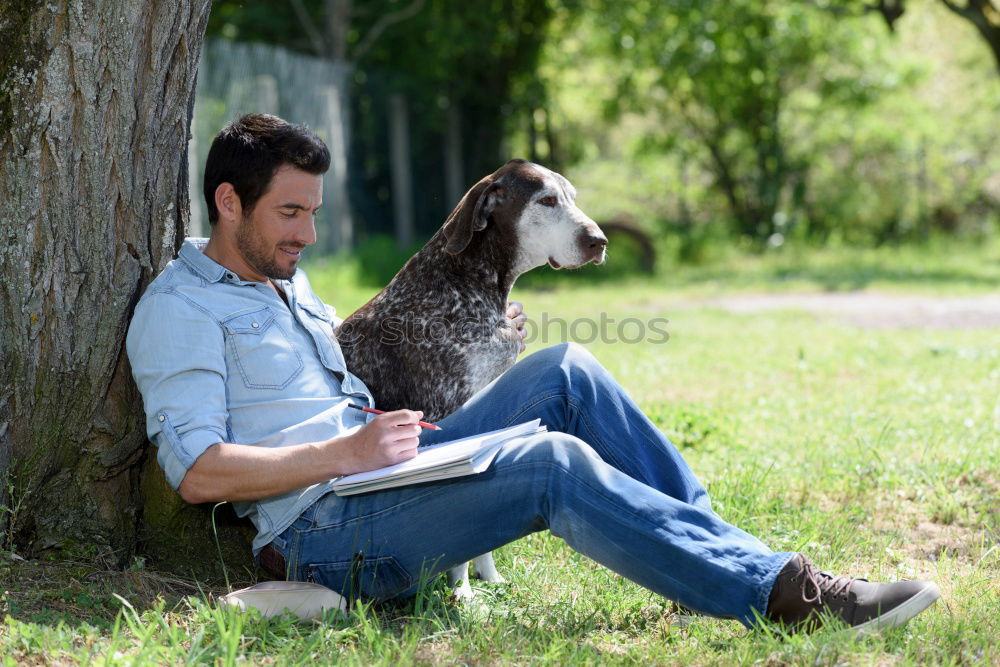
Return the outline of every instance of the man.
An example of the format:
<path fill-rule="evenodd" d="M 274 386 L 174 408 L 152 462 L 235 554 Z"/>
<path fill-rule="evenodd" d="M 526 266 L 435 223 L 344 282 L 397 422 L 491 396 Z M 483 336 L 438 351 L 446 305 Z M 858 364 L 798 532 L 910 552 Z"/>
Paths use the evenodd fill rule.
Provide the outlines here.
<path fill-rule="evenodd" d="M 348 403 L 375 404 L 368 390 L 346 367 L 332 332 L 339 321 L 312 291 L 298 264 L 303 249 L 316 240 L 313 219 L 321 204 L 322 178 L 330 162 L 325 145 L 308 130 L 267 115 L 250 115 L 228 125 L 214 140 L 207 160 L 204 189 L 213 231 L 207 243 L 189 240 L 139 301 L 126 343 L 135 378 L 144 398 L 148 430 L 167 478 L 187 502 L 230 501 L 257 526 L 254 554 L 277 576 L 318 582 L 347 595 L 384 599 L 413 593 L 421 576 L 432 575 L 537 530 L 549 529 L 577 550 L 646 587 L 689 608 L 752 625 L 764 617 L 798 627 L 821 611 L 861 630 L 901 624 L 937 600 L 938 588 L 930 581 L 877 584 L 822 573 L 800 554 L 774 553 L 756 538 L 725 522 L 712 511 L 707 493 L 680 455 L 593 357 L 577 345 L 560 345 L 528 356 L 441 422 L 444 432 L 420 434 L 420 413 L 402 409 L 367 420 L 364 412 L 347 409 Z M 504 446 L 483 474 L 341 498 L 329 491 L 331 478 L 413 458 L 418 444 L 489 430 L 538 417 L 550 430 Z"/>

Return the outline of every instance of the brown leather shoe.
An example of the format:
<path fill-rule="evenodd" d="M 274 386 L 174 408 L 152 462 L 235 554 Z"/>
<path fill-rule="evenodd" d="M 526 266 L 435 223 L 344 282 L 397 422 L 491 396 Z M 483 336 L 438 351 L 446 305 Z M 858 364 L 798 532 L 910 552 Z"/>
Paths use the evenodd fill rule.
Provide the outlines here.
<path fill-rule="evenodd" d="M 767 615 L 772 620 L 786 625 L 797 631 L 817 626 L 827 617 L 839 618 L 856 632 L 863 633 L 901 625 L 934 603 L 941 595 L 936 583 L 925 581 L 908 581 L 892 583 L 871 583 L 864 579 L 842 577 L 819 570 L 801 554 L 796 554 L 778 575 L 770 595 Z"/>

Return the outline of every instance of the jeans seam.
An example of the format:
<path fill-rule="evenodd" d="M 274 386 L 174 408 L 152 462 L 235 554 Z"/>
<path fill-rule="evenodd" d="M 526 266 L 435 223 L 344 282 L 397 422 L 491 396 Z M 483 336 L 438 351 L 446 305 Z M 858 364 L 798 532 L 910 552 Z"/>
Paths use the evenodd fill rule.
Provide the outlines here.
<path fill-rule="evenodd" d="M 580 408 L 580 404 L 572 393 L 564 391 L 557 391 L 541 395 L 534 401 L 525 405 L 518 411 L 505 423 L 504 427 L 509 426 L 517 421 L 525 414 L 544 402 L 561 396 L 580 418 L 589 435 L 594 439 L 602 443 L 602 458 L 606 456 L 610 463 L 619 470 L 623 472 L 625 467 L 621 460 L 611 453 L 611 448 L 606 446 L 606 442 L 597 433 L 594 427 L 587 417 L 586 412 Z M 647 444 L 651 444 L 649 438 L 644 438 Z"/>
<path fill-rule="evenodd" d="M 562 397 L 565 401 L 580 417 L 582 422 L 593 439 L 605 444 L 604 439 L 599 436 L 593 426 L 587 418 L 585 411 L 580 409 L 580 404 L 570 392 L 562 391 L 556 391 L 541 395 L 534 401 L 525 405 L 506 422 L 505 427 L 509 426 L 519 420 L 525 414 L 544 402 L 553 398 Z M 603 446 L 602 450 L 608 450 L 608 458 L 614 467 L 623 472 L 623 463 L 613 455 L 610 455 L 610 448 Z"/>
<path fill-rule="evenodd" d="M 540 465 L 550 468 L 558 469 L 565 473 L 565 477 L 572 479 L 579 483 L 582 487 L 590 491 L 592 495 L 602 495 L 602 488 L 593 487 L 589 484 L 581 477 L 573 473 L 570 468 L 562 466 L 558 463 L 547 461 L 542 462 L 520 463 L 511 464 L 507 469 L 514 470 L 521 468 Z M 645 518 L 633 512 L 622 509 L 622 514 L 627 516 L 637 522 L 654 529 L 662 526 Z M 671 499 L 679 503 L 683 502 L 676 499 Z M 705 511 L 698 508 L 693 508 L 700 511 Z M 617 503 L 611 503 L 617 506 Z"/>
<path fill-rule="evenodd" d="M 602 446 L 600 455 L 620 471 L 626 474 L 624 464 L 613 454 L 613 448 L 608 447 L 606 441 L 598 435 L 595 429 L 588 419 L 585 411 L 580 409 L 579 403 L 575 401 L 573 395 L 567 393 L 565 396 L 567 402 L 577 414 L 589 435 L 595 440 L 601 442 Z M 590 441 L 584 440 L 589 446 Z"/>
<path fill-rule="evenodd" d="M 769 571 L 764 581 L 771 580 L 771 586 L 760 584 L 754 587 L 758 590 L 755 595 L 751 592 L 750 598 L 755 600 L 757 609 L 762 615 L 766 615 L 768 597 L 774 581 L 778 573 L 784 567 L 794 554 L 792 554 Z M 699 596 L 698 589 L 694 588 L 688 583 L 677 579 L 661 569 L 658 576 L 670 582 L 676 594 L 686 592 L 695 597 Z M 663 526 L 633 512 L 625 510 L 619 505 L 615 504 L 621 514 L 627 517 L 636 524 L 641 524 L 654 530 Z M 560 468 L 566 473 L 566 477 L 576 480 L 580 485 L 593 493 L 598 490 L 588 484 L 581 478 L 555 463 L 545 462 L 544 465 L 556 468 Z M 591 494 L 582 498 L 582 503 L 590 507 L 594 506 L 591 500 Z M 741 619 L 752 616 L 749 612 L 745 615 L 735 617 L 749 627 L 749 623 Z M 673 547 L 677 547 L 676 543 L 669 540 L 665 542 Z M 696 506 L 689 506 L 699 511 L 707 511 Z M 679 499 L 671 498 L 677 502 L 684 504 Z"/>
<path fill-rule="evenodd" d="M 582 501 L 593 508 L 593 505 L 589 500 L 590 496 L 601 495 L 602 488 L 596 488 L 587 483 L 583 478 L 573 473 L 569 468 L 550 461 L 544 461 L 540 464 L 547 468 L 556 469 L 565 474 L 565 477 L 574 480 L 591 493 Z M 611 503 L 619 508 L 621 514 L 627 516 L 636 523 L 640 523 L 649 528 L 653 529 L 660 528 L 660 525 L 630 511 L 625 510 L 616 503 Z M 690 590 L 689 586 L 666 573 L 661 571 L 660 575 L 671 582 L 674 588 L 679 590 Z M 515 463 L 508 468 L 514 470 L 525 467 L 536 466 L 540 463 Z M 551 522 L 546 528 L 551 532 Z M 560 536 L 560 539 L 566 540 Z"/>
<path fill-rule="evenodd" d="M 302 535 L 301 531 L 293 528 L 291 539 L 286 556 L 286 578 L 294 580 L 299 580 L 299 558 L 301 550 Z"/>
<path fill-rule="evenodd" d="M 546 393 L 536 397 L 534 401 L 526 404 L 519 410 L 515 412 L 511 415 L 503 426 L 504 429 L 517 422 L 522 418 L 524 414 L 532 410 L 542 403 L 553 398 L 564 396 L 568 398 L 566 392 L 560 391 L 556 391 L 551 393 Z"/>

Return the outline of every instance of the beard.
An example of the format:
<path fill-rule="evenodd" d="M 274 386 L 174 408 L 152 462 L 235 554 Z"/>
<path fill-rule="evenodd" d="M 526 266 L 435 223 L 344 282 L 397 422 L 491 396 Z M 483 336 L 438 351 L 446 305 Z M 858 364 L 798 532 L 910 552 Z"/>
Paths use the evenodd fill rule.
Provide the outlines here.
<path fill-rule="evenodd" d="M 279 266 L 275 259 L 275 248 L 270 248 L 259 232 L 249 216 L 244 216 L 241 221 L 236 232 L 236 247 L 246 261 L 257 271 L 271 279 L 286 280 L 292 278 L 296 271 L 296 266 L 286 269 Z"/>

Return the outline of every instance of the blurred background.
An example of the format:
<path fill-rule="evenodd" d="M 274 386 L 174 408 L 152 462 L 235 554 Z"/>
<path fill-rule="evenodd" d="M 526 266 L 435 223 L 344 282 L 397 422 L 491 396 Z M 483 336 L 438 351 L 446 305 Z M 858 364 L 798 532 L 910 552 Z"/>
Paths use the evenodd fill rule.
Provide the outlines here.
<path fill-rule="evenodd" d="M 440 225 L 468 187 L 511 157 L 524 157 L 564 173 L 577 186 L 581 208 L 610 231 L 609 265 L 583 272 L 594 279 L 708 262 L 736 253 L 753 255 L 806 247 L 869 248 L 955 242 L 995 245 L 1000 232 L 1000 20 L 993 3 L 971 0 L 820 0 L 789 2 L 761 0 L 219 0 L 214 3 L 199 76 L 191 146 L 192 235 L 208 234 L 200 172 L 212 137 L 224 123 L 246 112 L 269 112 L 309 126 L 330 145 L 334 164 L 327 175 L 316 255 L 338 255 L 358 260 L 368 281 L 382 285 Z"/>

